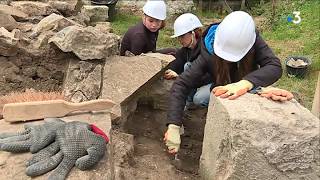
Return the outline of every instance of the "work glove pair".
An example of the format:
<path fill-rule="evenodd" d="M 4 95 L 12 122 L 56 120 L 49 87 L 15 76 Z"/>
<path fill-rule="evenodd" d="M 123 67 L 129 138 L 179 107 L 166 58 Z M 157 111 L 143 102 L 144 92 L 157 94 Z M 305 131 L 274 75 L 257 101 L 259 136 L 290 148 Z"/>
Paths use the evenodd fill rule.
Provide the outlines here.
<path fill-rule="evenodd" d="M 174 78 L 178 77 L 178 74 L 174 71 L 170 69 L 169 69 L 165 71 L 164 78 L 168 80 L 172 79 L 176 79 Z"/>
<path fill-rule="evenodd" d="M 249 91 L 253 88 L 253 84 L 250 82 L 246 80 L 240 80 L 239 82 L 228 84 L 224 86 L 220 86 L 216 87 L 212 90 L 215 96 L 218 96 L 222 98 L 226 98 L 231 99 L 229 100 L 235 99 L 243 95 Z M 270 87 L 265 87 L 267 88 L 261 87 L 263 88 L 258 88 L 253 91 L 253 93 L 256 93 L 263 97 L 265 97 L 275 101 L 288 101 L 292 99 L 293 98 L 293 94 L 289 91 L 278 88 Z"/>
<path fill-rule="evenodd" d="M 108 140 L 105 134 L 99 129 L 93 125 L 90 125 L 86 123 L 75 121 L 67 123 L 60 121 L 64 124 L 60 126 L 54 131 L 53 140 L 50 140 L 50 144 L 36 153 L 27 163 L 26 175 L 31 176 L 38 176 L 46 173 L 54 169 L 48 179 L 52 179 L 56 180 L 65 179 L 74 165 L 81 170 L 86 170 L 94 166 L 104 156 L 106 149 L 106 143 Z M 4 134 L 0 135 L 3 141 L 1 145 L 1 150 L 4 147 L 13 147 L 5 150 L 10 150 L 10 152 L 25 152 L 26 148 L 22 149 L 25 151 L 18 151 L 16 147 L 21 147 L 24 143 L 28 148 L 31 140 L 35 138 L 31 134 L 35 134 L 41 139 L 44 137 L 38 136 L 38 132 L 35 127 L 30 134 L 30 140 L 19 142 L 14 142 L 12 143 L 3 140 L 8 140 L 8 138 L 17 137 L 24 137 L 26 133 L 24 132 L 17 135 L 8 137 L 9 134 Z M 43 132 L 44 127 L 47 127 L 48 123 L 47 121 L 42 125 L 35 126 Z M 43 144 L 35 141 L 37 146 L 37 144 Z M 59 121 L 58 119 L 54 119 L 55 122 Z"/>

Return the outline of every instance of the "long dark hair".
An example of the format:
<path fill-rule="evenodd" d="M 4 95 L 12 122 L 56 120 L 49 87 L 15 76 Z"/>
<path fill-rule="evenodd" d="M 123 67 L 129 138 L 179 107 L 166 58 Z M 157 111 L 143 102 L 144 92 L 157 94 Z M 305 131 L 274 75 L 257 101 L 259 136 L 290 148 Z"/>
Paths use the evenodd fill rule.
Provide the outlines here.
<path fill-rule="evenodd" d="M 202 36 L 202 29 L 201 28 L 197 28 L 192 31 L 194 31 L 196 40 L 199 40 Z"/>
<path fill-rule="evenodd" d="M 213 57 L 213 68 L 214 82 L 216 86 L 226 85 L 227 84 L 241 80 L 243 77 L 253 71 L 254 67 L 253 62 L 255 52 L 253 48 L 251 48 L 247 54 L 238 62 L 235 63 L 229 62 L 225 60 L 214 54 Z"/>

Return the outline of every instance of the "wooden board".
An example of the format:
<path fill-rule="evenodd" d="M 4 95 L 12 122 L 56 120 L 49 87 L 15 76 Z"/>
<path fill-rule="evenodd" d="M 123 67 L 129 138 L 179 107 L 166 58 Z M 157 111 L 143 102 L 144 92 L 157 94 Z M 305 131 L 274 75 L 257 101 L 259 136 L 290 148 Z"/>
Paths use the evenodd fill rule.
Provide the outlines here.
<path fill-rule="evenodd" d="M 37 101 L 31 102 L 13 103 L 5 104 L 3 108 L 3 118 L 9 122 L 24 121 L 41 119 L 51 117 L 62 117 L 72 112 L 77 111 L 98 111 L 111 109 L 115 104 L 114 102 L 106 99 L 99 99 L 78 103 L 73 103 L 62 100 Z"/>

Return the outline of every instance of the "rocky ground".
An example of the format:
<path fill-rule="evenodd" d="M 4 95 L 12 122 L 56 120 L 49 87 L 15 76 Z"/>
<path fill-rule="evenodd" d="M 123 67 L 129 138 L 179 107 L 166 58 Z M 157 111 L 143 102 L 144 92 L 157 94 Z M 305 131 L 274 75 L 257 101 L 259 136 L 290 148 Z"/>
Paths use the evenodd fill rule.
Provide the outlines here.
<path fill-rule="evenodd" d="M 146 105 L 142 105 L 137 108 L 135 113 L 130 116 L 121 131 L 125 133 L 133 135 L 133 139 L 132 148 L 122 148 L 122 151 L 128 149 L 132 149 L 132 152 L 126 157 L 127 161 L 122 163 L 121 167 L 122 175 L 125 179 L 130 177 L 136 179 L 198 179 L 198 166 L 202 148 L 203 132 L 207 109 L 203 109 L 191 110 L 189 119 L 185 118 L 185 132 L 182 138 L 181 150 L 179 152 L 177 156 L 178 160 L 172 155 L 171 155 L 166 152 L 166 148 L 163 142 L 163 135 L 166 129 L 165 125 L 166 119 L 166 111 L 160 110 L 155 110 Z"/>

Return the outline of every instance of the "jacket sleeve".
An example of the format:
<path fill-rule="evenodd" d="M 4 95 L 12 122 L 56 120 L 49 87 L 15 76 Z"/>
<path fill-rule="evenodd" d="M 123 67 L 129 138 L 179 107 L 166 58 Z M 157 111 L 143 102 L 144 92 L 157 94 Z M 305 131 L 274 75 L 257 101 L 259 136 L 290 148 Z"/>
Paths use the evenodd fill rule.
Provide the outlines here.
<path fill-rule="evenodd" d="M 174 71 L 178 74 L 181 74 L 184 70 L 184 64 L 186 63 L 186 59 L 184 57 L 184 53 L 186 53 L 182 48 L 178 50 L 175 56 L 177 58 L 169 64 L 168 69 L 170 69 Z"/>
<path fill-rule="evenodd" d="M 208 60 L 205 59 L 200 56 L 194 61 L 193 60 L 191 67 L 182 73 L 175 81 L 171 89 L 169 101 L 169 108 L 167 116 L 168 121 L 167 124 L 174 124 L 180 126 L 181 126 L 182 122 L 183 112 L 187 97 L 191 90 L 200 86 L 200 81 L 202 77 L 208 70 L 207 71 L 208 64 Z"/>
<path fill-rule="evenodd" d="M 254 61 L 260 66 L 260 68 L 250 73 L 243 78 L 244 79 L 249 81 L 254 84 L 255 87 L 261 86 L 265 87 L 270 85 L 277 81 L 281 76 L 282 74 L 282 68 L 280 60 L 277 58 L 269 47 L 259 34 L 257 32 L 257 36 L 256 41 L 254 45 L 255 51 L 255 57 Z"/>

